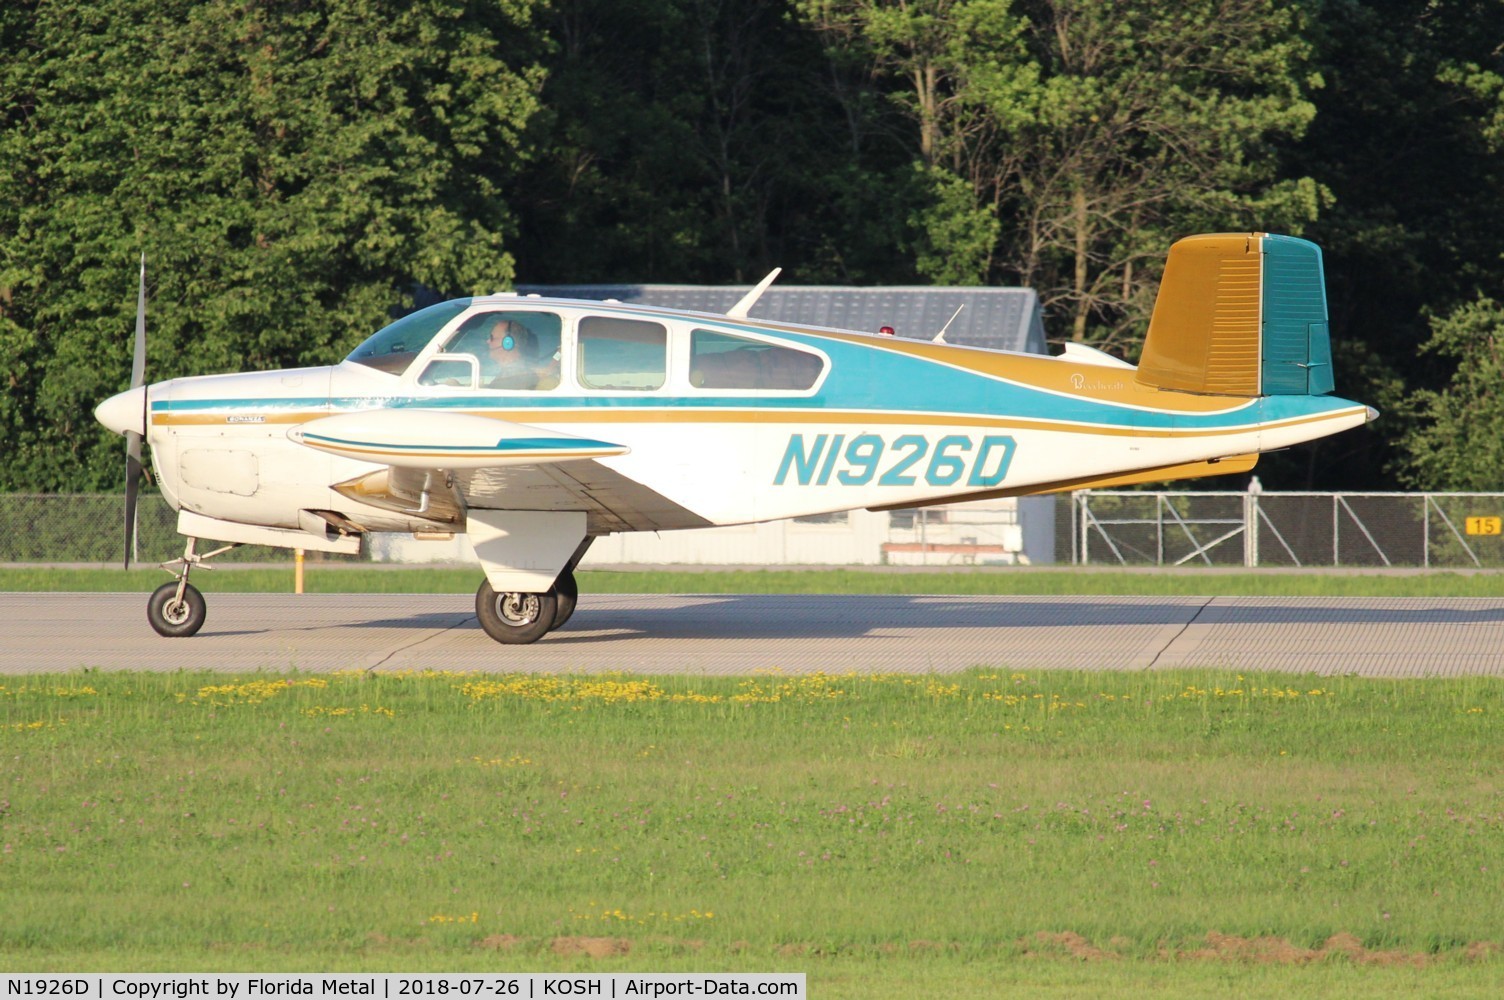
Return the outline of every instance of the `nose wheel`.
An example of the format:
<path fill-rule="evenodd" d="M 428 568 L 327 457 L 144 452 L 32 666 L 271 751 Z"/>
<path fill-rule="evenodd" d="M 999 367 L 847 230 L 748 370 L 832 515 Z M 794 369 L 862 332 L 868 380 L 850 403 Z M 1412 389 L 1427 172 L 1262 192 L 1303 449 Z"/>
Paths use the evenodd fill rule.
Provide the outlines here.
<path fill-rule="evenodd" d="M 206 603 L 200 591 L 184 580 L 164 584 L 155 590 L 149 598 L 147 608 L 147 618 L 153 629 L 163 637 L 183 637 L 192 636 L 200 630 L 206 618 Z"/>
<path fill-rule="evenodd" d="M 183 556 L 162 566 L 177 577 L 174 582 L 164 584 L 155 590 L 147 601 L 147 621 L 157 633 L 166 637 L 187 637 L 196 634 L 204 624 L 206 617 L 206 602 L 200 591 L 187 581 L 194 565 L 209 570 L 206 561 L 238 547 L 239 543 L 230 544 L 204 554 L 196 553 L 197 538 L 187 537 Z M 171 569 L 174 564 L 182 564 L 181 572 Z"/>

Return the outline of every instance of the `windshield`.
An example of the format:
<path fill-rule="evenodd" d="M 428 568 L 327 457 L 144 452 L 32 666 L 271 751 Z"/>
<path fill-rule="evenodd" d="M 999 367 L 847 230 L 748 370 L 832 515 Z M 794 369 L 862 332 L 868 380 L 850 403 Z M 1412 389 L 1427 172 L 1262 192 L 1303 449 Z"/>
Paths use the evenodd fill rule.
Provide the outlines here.
<path fill-rule="evenodd" d="M 347 356 L 346 360 L 369 366 L 388 373 L 401 374 L 419 353 L 448 322 L 470 306 L 471 299 L 460 299 L 445 302 L 419 310 L 393 322 L 368 338 Z"/>

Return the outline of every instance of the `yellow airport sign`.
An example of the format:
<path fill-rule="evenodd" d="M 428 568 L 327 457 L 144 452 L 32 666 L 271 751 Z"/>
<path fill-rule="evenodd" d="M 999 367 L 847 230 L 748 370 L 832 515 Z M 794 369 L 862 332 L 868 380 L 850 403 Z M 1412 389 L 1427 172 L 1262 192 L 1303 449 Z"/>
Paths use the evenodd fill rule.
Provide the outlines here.
<path fill-rule="evenodd" d="M 1476 516 L 1466 518 L 1466 533 L 1470 535 L 1499 535 L 1504 532 L 1504 518 L 1497 516 Z"/>

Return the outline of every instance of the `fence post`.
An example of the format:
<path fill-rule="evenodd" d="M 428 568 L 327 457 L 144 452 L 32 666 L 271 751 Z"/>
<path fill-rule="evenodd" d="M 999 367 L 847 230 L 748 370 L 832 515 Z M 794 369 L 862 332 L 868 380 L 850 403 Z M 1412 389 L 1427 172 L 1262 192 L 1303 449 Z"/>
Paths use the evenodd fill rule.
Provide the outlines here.
<path fill-rule="evenodd" d="M 1156 494 L 1156 565 L 1161 567 L 1164 563 L 1164 506 L 1168 502 L 1166 496 L 1162 494 Z"/>
<path fill-rule="evenodd" d="M 1429 556 L 1430 546 L 1430 509 L 1433 501 L 1430 494 L 1423 494 L 1423 567 L 1430 568 Z"/>
<path fill-rule="evenodd" d="M 1079 520 L 1080 544 L 1080 557 L 1082 565 L 1089 565 L 1089 543 L 1087 510 L 1089 505 L 1090 491 L 1084 490 L 1077 493 L 1080 499 Z"/>
<path fill-rule="evenodd" d="M 1072 491 L 1069 498 L 1068 532 L 1070 539 L 1071 565 L 1080 565 L 1079 543 L 1077 525 L 1079 514 L 1078 508 L 1080 496 L 1079 491 Z"/>
<path fill-rule="evenodd" d="M 1258 530 L 1259 496 L 1263 490 L 1257 476 L 1252 476 L 1243 500 L 1244 540 L 1244 568 L 1253 568 L 1259 566 Z"/>
<path fill-rule="evenodd" d="M 1339 494 L 1333 493 L 1331 497 L 1332 501 L 1332 563 L 1333 567 L 1340 566 L 1340 547 Z"/>

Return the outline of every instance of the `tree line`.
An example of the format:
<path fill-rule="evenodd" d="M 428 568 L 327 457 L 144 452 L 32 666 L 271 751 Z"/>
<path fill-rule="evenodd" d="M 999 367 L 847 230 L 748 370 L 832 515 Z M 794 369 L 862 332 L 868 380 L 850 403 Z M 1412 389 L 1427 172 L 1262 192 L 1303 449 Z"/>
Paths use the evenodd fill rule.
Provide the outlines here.
<path fill-rule="evenodd" d="M 151 303 L 148 377 L 330 363 L 387 320 L 428 298 L 496 291 L 517 282 L 750 282 L 776 264 L 797 284 L 1024 284 L 1039 290 L 1051 340 L 1086 342 L 1135 359 L 1169 243 L 1190 232 L 1260 230 L 1307 236 L 1325 249 L 1339 392 L 1385 411 L 1378 425 L 1266 460 L 1258 469 L 1266 488 L 1504 489 L 1504 7 L 1495 0 L 773 0 L 79 0 L 22 0 L 0 10 L 0 490 L 114 489 L 120 481 L 120 444 L 92 422 L 91 407 L 128 380 L 136 259 L 147 253 Z"/>

